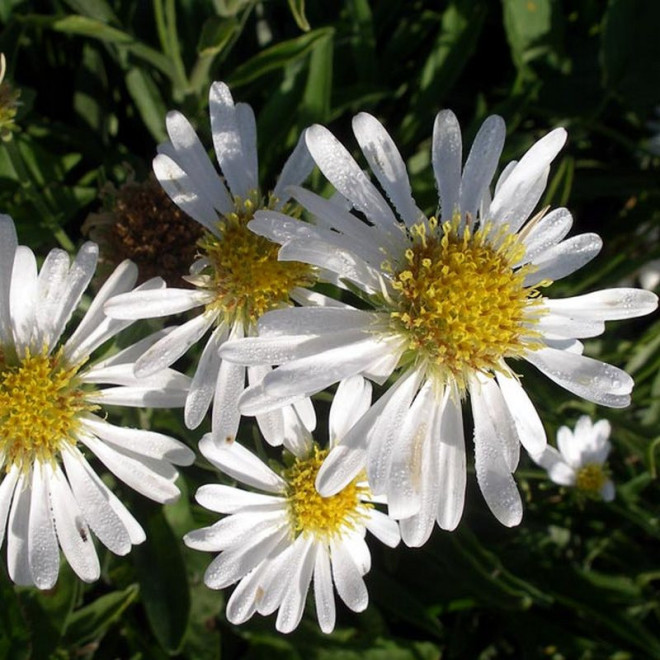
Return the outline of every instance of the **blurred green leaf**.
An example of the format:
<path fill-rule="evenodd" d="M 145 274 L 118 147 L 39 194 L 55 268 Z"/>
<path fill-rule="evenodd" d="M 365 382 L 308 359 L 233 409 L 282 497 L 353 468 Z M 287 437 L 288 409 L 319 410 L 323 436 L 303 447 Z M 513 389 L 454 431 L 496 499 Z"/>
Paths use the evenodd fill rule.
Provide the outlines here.
<path fill-rule="evenodd" d="M 283 68 L 287 65 L 304 57 L 312 50 L 319 40 L 329 39 L 333 32 L 332 28 L 323 28 L 306 33 L 297 38 L 282 42 L 274 46 L 265 49 L 243 64 L 236 68 L 229 78 L 230 85 L 237 87 L 245 85 L 272 71 Z"/>
<path fill-rule="evenodd" d="M 114 591 L 98 598 L 91 603 L 73 612 L 69 619 L 65 637 L 68 643 L 74 645 L 83 645 L 88 642 L 101 638 L 107 631 L 109 627 L 118 621 L 127 608 L 137 599 L 139 591 L 137 585 L 131 585 L 122 591 Z"/>
<path fill-rule="evenodd" d="M 301 122 L 306 125 L 316 122 L 321 123 L 327 121 L 330 113 L 332 86 L 333 64 L 333 32 L 329 32 L 327 36 L 316 41 L 311 53 L 307 81 L 300 109 Z"/>
<path fill-rule="evenodd" d="M 298 26 L 305 32 L 310 30 L 310 26 L 305 14 L 305 0 L 287 0 L 291 11 Z"/>
<path fill-rule="evenodd" d="M 150 512 L 144 524 L 147 540 L 132 551 L 140 586 L 140 592 L 150 625 L 156 638 L 166 651 L 173 653 L 179 650 L 188 624 L 190 611 L 190 599 L 186 571 L 181 552 L 181 539 L 173 533 L 160 510 Z"/>
<path fill-rule="evenodd" d="M 165 119 L 167 108 L 163 100 L 158 87 L 151 77 L 140 68 L 131 68 L 126 75 L 126 86 L 144 123 L 156 142 L 163 142 L 167 136 L 165 128 Z"/>

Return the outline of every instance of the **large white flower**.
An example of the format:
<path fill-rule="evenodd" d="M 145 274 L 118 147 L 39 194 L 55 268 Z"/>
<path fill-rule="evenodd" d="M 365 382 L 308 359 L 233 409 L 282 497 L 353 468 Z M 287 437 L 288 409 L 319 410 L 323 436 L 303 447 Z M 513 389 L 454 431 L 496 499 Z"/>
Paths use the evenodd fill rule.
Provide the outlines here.
<path fill-rule="evenodd" d="M 599 497 L 606 501 L 614 500 L 615 489 L 606 469 L 606 460 L 612 447 L 608 439 L 611 432 L 610 421 L 602 419 L 594 424 L 587 415 L 579 417 L 574 431 L 565 426 L 559 428 L 557 434 L 557 449 L 548 445 L 540 455 L 531 455 L 534 461 L 547 470 L 549 478 L 556 484 L 575 487 L 582 493 L 594 497 Z"/>
<path fill-rule="evenodd" d="M 364 538 L 367 530 L 392 548 L 400 541 L 398 524 L 373 507 L 368 485 L 359 478 L 352 480 L 335 494 L 327 498 L 320 497 L 315 487 L 316 476 L 327 452 L 313 442 L 310 429 L 299 418 L 292 460 L 276 472 L 238 443 L 216 443 L 207 435 L 200 441 L 200 451 L 220 470 L 245 485 L 264 492 L 259 493 L 219 484 L 201 486 L 196 495 L 197 502 L 210 510 L 230 515 L 209 527 L 190 532 L 184 539 L 187 545 L 196 549 L 220 553 L 208 567 L 203 580 L 210 588 L 221 589 L 239 581 L 227 604 L 226 616 L 234 624 L 245 623 L 256 611 L 265 616 L 279 609 L 276 626 L 280 632 L 289 632 L 296 628 L 301 618 L 312 577 L 317 617 L 323 632 L 332 632 L 335 624 L 334 588 L 347 606 L 358 613 L 368 606 L 368 594 L 363 578 L 370 568 L 370 553 Z M 371 385 L 360 377 L 354 377 L 339 384 L 330 412 L 330 446 L 334 446 L 371 404 Z"/>
<path fill-rule="evenodd" d="M 280 259 L 302 261 L 334 272 L 361 297 L 367 309 L 303 308 L 270 312 L 259 321 L 259 336 L 224 345 L 221 355 L 246 364 L 281 364 L 241 398 L 241 410 L 251 415 L 320 390 L 356 372 L 383 383 L 396 371 L 396 381 L 330 454 L 319 474 L 318 487 L 323 496 L 335 493 L 365 467 L 373 493 L 387 495 L 390 515 L 401 520 L 402 538 L 411 546 L 427 540 L 435 519 L 443 529 L 454 529 L 462 514 L 467 469 L 460 401 L 469 395 L 474 422 L 475 472 L 486 502 L 499 521 L 510 526 L 520 522 L 523 506 L 512 475 L 518 463 L 520 442 L 531 453 L 541 452 L 547 440 L 539 416 L 517 377 L 513 362 L 522 358 L 573 394 L 607 406 L 628 406 L 633 380 L 618 368 L 582 355 L 581 338 L 602 334 L 605 320 L 635 317 L 656 309 L 657 297 L 649 292 L 629 288 L 611 289 L 560 300 L 549 299 L 541 293 L 546 286 L 580 268 L 598 253 L 602 242 L 596 234 L 583 234 L 564 240 L 573 222 L 566 208 L 532 214 L 545 188 L 550 164 L 565 142 L 566 132 L 558 128 L 534 144 L 520 160 L 504 167 L 491 197 L 489 186 L 497 167 L 505 136 L 504 120 L 492 115 L 481 127 L 463 167 L 460 126 L 451 111 L 436 116 L 431 157 L 440 199 L 438 214 L 428 219 L 414 203 L 403 160 L 389 135 L 375 118 L 363 113 L 354 118 L 353 132 L 390 205 L 348 152 L 324 127 L 314 126 L 306 132 L 307 145 L 319 168 L 359 215 L 303 189 L 292 190 L 292 195 L 317 218 L 313 225 L 271 211 L 258 213 L 249 228 L 282 244 Z"/>
<path fill-rule="evenodd" d="M 133 375 L 133 361 L 154 341 L 150 337 L 98 363 L 88 364 L 90 354 L 131 323 L 108 319 L 102 312 L 103 303 L 112 295 L 129 290 L 136 282 L 137 269 L 131 262 L 123 262 L 102 286 L 77 328 L 66 342 L 60 339 L 95 270 L 98 251 L 96 244 L 85 243 L 72 263 L 65 251 L 54 249 L 48 254 L 39 272 L 33 251 L 17 244 L 16 230 L 9 215 L 0 216 L 0 467 L 4 472 L 0 486 L 0 546 L 7 535 L 7 564 L 10 578 L 18 584 L 33 584 L 42 589 L 53 587 L 59 572 L 59 546 L 78 577 L 89 582 L 99 578 L 100 570 L 91 532 L 114 553 L 123 555 L 146 537 L 140 525 L 94 471 L 81 451 L 84 447 L 122 481 L 140 493 L 159 502 L 171 502 L 179 496 L 173 464 L 190 465 L 195 453 L 176 440 L 160 433 L 115 426 L 105 420 L 104 406 L 168 407 L 183 406 L 190 379 L 169 369 L 142 380 Z M 163 281 L 153 280 L 142 285 L 141 291 L 162 285 Z"/>
<path fill-rule="evenodd" d="M 185 421 L 188 428 L 197 428 L 213 402 L 212 433 L 217 442 L 236 436 L 240 418 L 237 402 L 245 387 L 246 367 L 220 359 L 218 350 L 227 340 L 254 334 L 257 321 L 266 311 L 294 304 L 337 304 L 304 288 L 316 281 L 315 269 L 307 264 L 280 262 L 277 257 L 278 245 L 249 231 L 246 225 L 258 208 L 271 208 L 283 213 L 289 209 L 287 186 L 302 182 L 312 169 L 313 163 L 302 138 L 286 163 L 273 192 L 266 195 L 259 189 L 255 117 L 249 105 L 234 102 L 227 85 L 215 82 L 210 89 L 209 106 L 214 149 L 224 180 L 219 176 L 191 125 L 180 112 L 169 112 L 166 122 L 170 141 L 160 146 L 153 164 L 157 178 L 176 204 L 207 230 L 199 245 L 201 255 L 192 265 L 187 279 L 196 288 L 132 292 L 115 298 L 106 305 L 106 312 L 114 318 L 133 319 L 157 317 L 199 309 L 200 313 L 174 330 L 148 350 L 136 363 L 136 374 L 146 376 L 172 364 L 207 333 L 212 332 L 199 360 L 185 407 Z M 289 406 L 282 411 L 260 415 L 256 418 L 268 443 L 277 445 L 287 441 L 292 410 Z M 258 383 L 270 367 L 258 366 L 247 369 L 249 383 Z M 301 401 L 295 406 L 311 425 L 313 409 L 309 401 Z"/>

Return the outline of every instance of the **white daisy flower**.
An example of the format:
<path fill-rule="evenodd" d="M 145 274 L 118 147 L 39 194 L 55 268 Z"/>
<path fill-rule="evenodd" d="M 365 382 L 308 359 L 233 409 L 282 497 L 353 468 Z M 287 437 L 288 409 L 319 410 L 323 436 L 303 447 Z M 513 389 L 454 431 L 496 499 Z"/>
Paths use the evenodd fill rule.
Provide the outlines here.
<path fill-rule="evenodd" d="M 157 317 L 200 309 L 198 314 L 178 327 L 148 350 L 136 363 L 136 375 L 148 376 L 173 363 L 210 331 L 210 336 L 199 360 L 185 407 L 185 424 L 191 429 L 199 426 L 212 403 L 212 433 L 217 442 L 235 438 L 240 419 L 237 402 L 245 387 L 246 367 L 220 359 L 217 351 L 226 341 L 254 333 L 257 321 L 266 311 L 294 304 L 338 304 L 306 289 L 316 281 L 316 269 L 306 264 L 277 261 L 278 245 L 249 231 L 246 225 L 258 208 L 270 208 L 282 213 L 290 211 L 287 186 L 303 182 L 312 169 L 313 163 L 302 138 L 285 165 L 273 191 L 265 196 L 259 187 L 255 119 L 250 105 L 234 103 L 227 85 L 217 82 L 211 86 L 209 100 L 214 149 L 224 178 L 219 176 L 191 125 L 180 112 L 169 112 L 166 121 L 170 141 L 160 146 L 153 164 L 156 176 L 172 200 L 207 230 L 199 244 L 200 256 L 192 265 L 187 279 L 196 288 L 132 292 L 116 297 L 105 306 L 106 311 L 112 318 L 135 319 Z M 288 420 L 294 414 L 289 406 L 282 411 L 260 415 L 256 418 L 266 440 L 275 446 L 287 440 L 289 431 Z M 313 425 L 313 408 L 308 400 L 295 405 L 308 424 Z M 248 382 L 257 383 L 270 368 L 261 366 L 247 369 Z"/>
<path fill-rule="evenodd" d="M 48 254 L 39 272 L 33 251 L 18 244 L 14 224 L 9 216 L 0 215 L 0 467 L 5 471 L 0 484 L 0 546 L 7 536 L 7 565 L 10 578 L 17 584 L 51 588 L 56 582 L 59 569 L 59 546 L 78 577 L 87 582 L 98 579 L 100 570 L 91 532 L 111 551 L 121 556 L 146 538 L 141 526 L 96 474 L 81 451 L 86 448 L 120 480 L 143 495 L 161 503 L 174 501 L 180 493 L 175 483 L 178 473 L 172 464 L 185 465 L 193 462 L 194 453 L 177 440 L 159 433 L 115 426 L 105 420 L 104 406 L 165 407 L 183 406 L 190 379 L 169 369 L 142 380 L 133 375 L 133 361 L 154 339 L 148 338 L 103 361 L 88 364 L 90 354 L 131 323 L 106 318 L 101 308 L 109 296 L 129 290 L 137 279 L 137 269 L 131 262 L 122 263 L 102 286 L 76 330 L 65 342 L 61 336 L 95 271 L 98 249 L 93 242 L 84 244 L 71 264 L 67 253 L 56 248 Z M 163 283 L 153 279 L 140 288 L 146 291 Z"/>
<path fill-rule="evenodd" d="M 316 612 L 320 627 L 325 632 L 333 631 L 336 615 L 333 587 L 350 610 L 361 612 L 368 606 L 368 594 L 363 578 L 370 568 L 370 553 L 365 540 L 366 529 L 388 546 L 395 547 L 400 539 L 398 524 L 373 506 L 368 485 L 358 477 L 328 498 L 321 497 L 315 489 L 316 476 L 327 452 L 313 442 L 310 429 L 299 419 L 292 460 L 276 472 L 238 443 L 215 443 L 207 434 L 200 443 L 200 450 L 215 466 L 241 483 L 264 492 L 257 493 L 237 487 L 217 484 L 201 486 L 196 495 L 197 502 L 210 510 L 230 515 L 209 527 L 190 532 L 184 538 L 185 544 L 196 549 L 220 553 L 208 567 L 203 580 L 210 588 L 221 589 L 238 582 L 227 604 L 226 617 L 234 624 L 244 623 L 256 612 L 266 616 L 279 609 L 275 627 L 282 633 L 292 632 L 300 622 L 310 584 L 313 578 Z M 354 377 L 339 384 L 330 412 L 330 446 L 334 446 L 369 407 L 371 399 L 371 385 L 360 377 Z"/>
<path fill-rule="evenodd" d="M 363 153 L 391 206 L 344 147 L 323 126 L 314 126 L 305 133 L 308 147 L 319 168 L 359 215 L 298 187 L 291 194 L 316 217 L 316 225 L 284 217 L 275 211 L 259 212 L 250 224 L 251 230 L 281 243 L 280 259 L 309 263 L 336 273 L 362 298 L 367 309 L 305 308 L 268 312 L 259 323 L 259 336 L 225 344 L 220 355 L 244 364 L 281 364 L 241 398 L 243 414 L 254 414 L 313 393 L 357 372 L 383 384 L 396 370 L 396 381 L 330 454 L 319 474 L 317 486 L 325 497 L 338 491 L 365 467 L 372 492 L 387 496 L 390 514 L 401 521 L 403 542 L 416 547 L 426 541 L 436 520 L 443 529 L 454 529 L 462 515 L 467 469 L 460 401 L 469 395 L 474 422 L 475 472 L 486 502 L 499 521 L 511 527 L 522 520 L 522 502 L 512 475 L 518 463 L 520 443 L 531 453 L 540 453 L 547 442 L 540 418 L 517 377 L 514 361 L 524 359 L 571 393 L 603 405 L 621 408 L 629 403 L 633 380 L 620 369 L 583 355 L 579 338 L 602 334 L 605 320 L 637 317 L 655 310 L 658 298 L 650 292 L 628 288 L 610 289 L 556 301 L 542 295 L 547 285 L 574 272 L 597 255 L 602 243 L 596 234 L 583 234 L 564 240 L 573 220 L 566 208 L 532 214 L 544 191 L 551 163 L 565 142 L 566 132 L 558 128 L 534 144 L 520 160 L 503 168 L 492 197 L 489 189 L 505 139 L 505 124 L 499 116 L 488 117 L 479 131 L 463 167 L 460 127 L 454 114 L 445 110 L 436 117 L 431 155 L 441 204 L 437 215 L 428 219 L 414 203 L 404 162 L 390 136 L 376 119 L 362 112 L 352 125 Z"/>
<path fill-rule="evenodd" d="M 599 420 L 594 424 L 587 415 L 579 417 L 574 431 L 565 426 L 559 428 L 557 434 L 557 449 L 548 445 L 541 455 L 532 456 L 534 461 L 547 470 L 549 478 L 558 485 L 575 487 L 582 493 L 592 497 L 599 497 L 608 502 L 614 499 L 615 489 L 606 466 L 606 460 L 611 450 L 611 445 L 608 439 L 611 432 L 609 420 Z"/>

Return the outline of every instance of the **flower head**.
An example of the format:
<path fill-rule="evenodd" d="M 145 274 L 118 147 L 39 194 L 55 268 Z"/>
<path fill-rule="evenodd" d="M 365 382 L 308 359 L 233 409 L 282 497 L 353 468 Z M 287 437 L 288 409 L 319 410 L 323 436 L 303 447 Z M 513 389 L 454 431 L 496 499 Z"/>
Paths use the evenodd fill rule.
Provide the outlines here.
<path fill-rule="evenodd" d="M 534 461 L 547 470 L 549 478 L 556 484 L 575 487 L 580 493 L 592 497 L 601 498 L 606 502 L 614 499 L 615 490 L 607 469 L 606 460 L 611 450 L 611 445 L 608 439 L 611 432 L 610 423 L 606 420 L 599 420 L 594 424 L 587 415 L 579 417 L 574 431 L 565 426 L 560 427 L 557 433 L 557 446 L 560 451 L 548 445 L 541 455 L 532 456 Z"/>
<path fill-rule="evenodd" d="M 179 207 L 204 227 L 204 233 L 198 244 L 199 254 L 186 279 L 195 286 L 193 290 L 170 288 L 158 291 L 136 292 L 118 296 L 105 306 L 111 317 L 130 319 L 156 317 L 198 309 L 198 315 L 179 326 L 145 353 L 136 363 L 136 374 L 149 375 L 174 362 L 207 333 L 211 333 L 199 360 L 185 407 L 185 418 L 188 428 L 197 428 L 213 401 L 212 434 L 217 442 L 235 438 L 240 418 L 237 401 L 245 386 L 246 368 L 220 359 L 217 351 L 226 341 L 253 334 L 258 320 L 266 311 L 291 305 L 324 303 L 324 298 L 306 289 L 316 280 L 315 268 L 307 264 L 277 261 L 278 245 L 248 230 L 247 225 L 259 208 L 271 208 L 283 213 L 289 211 L 287 185 L 303 182 L 314 165 L 302 139 L 286 164 L 274 189 L 268 194 L 259 187 L 255 119 L 250 105 L 234 103 L 227 85 L 215 82 L 210 89 L 210 117 L 215 151 L 224 179 L 219 176 L 189 122 L 178 111 L 167 114 L 167 128 L 170 141 L 160 146 L 154 162 L 154 170 L 165 191 Z M 273 445 L 287 441 L 284 413 L 276 412 L 258 416 L 258 421 L 266 439 Z M 259 382 L 269 367 L 248 368 L 247 377 L 251 383 Z M 312 425 L 313 410 L 309 401 L 297 403 L 299 413 Z"/>
<path fill-rule="evenodd" d="M 555 301 L 544 294 L 551 282 L 567 276 L 591 260 L 601 248 L 601 238 L 591 233 L 565 239 L 573 221 L 567 209 L 534 211 L 544 191 L 551 163 L 567 139 L 564 129 L 556 129 L 533 145 L 519 162 L 510 163 L 502 171 L 491 195 L 491 186 L 506 135 L 503 119 L 493 115 L 482 124 L 463 166 L 461 132 L 455 116 L 448 110 L 437 115 L 433 136 L 432 161 L 440 199 L 437 212 L 429 218 L 415 205 L 402 157 L 380 122 L 364 112 L 353 119 L 355 137 L 389 204 L 351 155 L 324 127 L 314 126 L 305 133 L 308 147 L 319 168 L 359 215 L 299 187 L 291 193 L 315 218 L 315 225 L 284 218 L 273 210 L 257 213 L 249 228 L 282 244 L 280 259 L 301 261 L 331 272 L 358 293 L 366 308 L 303 308 L 269 312 L 259 322 L 259 336 L 225 344 L 223 357 L 252 365 L 264 360 L 280 365 L 241 398 L 241 410 L 250 415 L 312 393 L 357 372 L 382 383 L 394 375 L 393 384 L 329 455 L 316 483 L 323 496 L 333 494 L 365 467 L 373 493 L 387 496 L 390 515 L 401 520 L 402 538 L 411 546 L 426 541 L 436 520 L 443 529 L 454 529 L 462 515 L 467 467 L 460 402 L 469 397 L 474 423 L 474 470 L 489 508 L 504 525 L 520 523 L 523 505 L 513 478 L 521 444 L 531 453 L 540 453 L 546 443 L 544 427 L 515 370 L 516 361 L 525 360 L 572 393 L 603 405 L 622 407 L 629 403 L 633 380 L 620 369 L 585 356 L 579 338 L 601 335 L 605 320 L 629 318 L 649 313 L 658 306 L 655 294 L 630 288 L 606 290 Z"/>
<path fill-rule="evenodd" d="M 309 430 L 299 418 L 295 430 L 296 439 L 291 460 L 275 472 L 247 449 L 236 443 L 217 444 L 207 435 L 200 443 L 200 450 L 216 467 L 243 484 L 263 492 L 257 493 L 241 488 L 217 484 L 200 487 L 196 500 L 207 509 L 229 515 L 212 526 L 190 532 L 183 540 L 192 548 L 220 553 L 208 567 L 203 580 L 210 588 L 220 589 L 239 582 L 227 604 L 227 618 L 234 624 L 243 623 L 256 612 L 266 615 L 279 610 L 275 627 L 281 632 L 289 632 L 296 628 L 301 619 L 310 583 L 313 579 L 317 618 L 323 632 L 333 631 L 336 617 L 332 583 L 349 609 L 358 612 L 367 608 L 368 596 L 363 577 L 370 569 L 370 553 L 364 540 L 366 529 L 392 548 L 399 543 L 398 524 L 374 508 L 368 485 L 358 477 L 330 497 L 320 497 L 315 487 L 316 477 L 327 452 L 314 443 Z M 330 413 L 330 445 L 334 445 L 370 405 L 371 386 L 359 376 L 339 384 Z"/>
<path fill-rule="evenodd" d="M 163 407 L 182 406 L 190 379 L 169 369 L 144 380 L 133 376 L 133 360 L 155 340 L 152 336 L 102 361 L 89 363 L 90 354 L 131 323 L 106 318 L 101 307 L 109 296 L 131 289 L 137 278 L 137 268 L 129 262 L 122 263 L 101 288 L 79 325 L 65 342 L 61 337 L 94 273 L 98 250 L 93 242 L 83 245 L 72 264 L 64 250 L 51 250 L 38 273 L 35 255 L 26 247 L 18 245 L 12 218 L 0 215 L 0 467 L 3 472 L 0 484 L 0 544 L 6 535 L 8 572 L 13 582 L 49 588 L 55 584 L 59 568 L 59 546 L 74 570 L 85 582 L 99 578 L 100 569 L 91 532 L 114 553 L 123 555 L 145 538 L 142 528 L 120 501 L 97 476 L 82 451 L 86 449 L 103 463 L 117 478 L 144 495 L 159 502 L 171 502 L 180 494 L 174 482 L 178 474 L 173 464 L 190 465 L 195 454 L 173 438 L 156 432 L 118 427 L 105 420 L 105 407 L 118 405 Z M 153 280 L 142 285 L 143 290 L 161 286 L 161 281 Z"/>

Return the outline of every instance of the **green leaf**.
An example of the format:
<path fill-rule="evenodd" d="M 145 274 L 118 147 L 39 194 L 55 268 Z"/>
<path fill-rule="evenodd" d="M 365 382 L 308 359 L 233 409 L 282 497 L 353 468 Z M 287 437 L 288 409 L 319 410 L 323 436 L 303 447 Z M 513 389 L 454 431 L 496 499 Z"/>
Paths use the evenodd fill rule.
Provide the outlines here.
<path fill-rule="evenodd" d="M 116 591 L 102 596 L 90 604 L 72 613 L 69 619 L 65 637 L 69 644 L 82 645 L 102 637 L 113 624 L 118 621 L 124 612 L 137 598 L 139 590 L 134 584 L 121 591 Z"/>
<path fill-rule="evenodd" d="M 163 100 L 158 87 L 151 77 L 144 72 L 144 70 L 132 67 L 126 75 L 126 86 L 145 125 L 155 140 L 160 143 L 166 139 L 165 120 L 167 108 Z"/>
<path fill-rule="evenodd" d="M 177 652 L 181 646 L 188 623 L 190 611 L 190 599 L 185 567 L 180 549 L 181 539 L 173 533 L 160 510 L 155 510 L 148 515 L 145 526 L 147 541 L 134 549 L 133 556 L 140 585 L 141 595 L 151 629 L 159 642 L 165 650 L 171 653 Z"/>
<path fill-rule="evenodd" d="M 305 14 L 305 0 L 288 0 L 288 4 L 296 22 L 300 29 L 306 32 L 310 30 L 310 26 Z"/>
<path fill-rule="evenodd" d="M 301 122 L 306 125 L 316 122 L 326 122 L 330 114 L 331 95 L 332 91 L 333 59 L 333 33 L 329 33 L 328 36 L 317 41 L 310 55 L 309 72 L 300 110 Z"/>
<path fill-rule="evenodd" d="M 319 40 L 327 39 L 333 32 L 332 28 L 324 28 L 312 31 L 301 36 L 278 44 L 262 51 L 246 62 L 238 67 L 229 78 L 229 83 L 235 87 L 247 84 L 272 71 L 283 68 L 288 64 L 299 60 L 307 55 L 315 46 Z"/>

